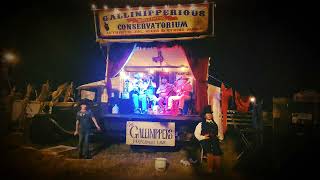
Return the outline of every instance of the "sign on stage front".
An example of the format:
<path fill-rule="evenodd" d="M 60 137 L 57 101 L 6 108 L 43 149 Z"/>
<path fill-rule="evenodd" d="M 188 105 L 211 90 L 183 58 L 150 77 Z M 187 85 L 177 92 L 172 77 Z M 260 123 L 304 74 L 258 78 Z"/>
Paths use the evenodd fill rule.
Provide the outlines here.
<path fill-rule="evenodd" d="M 126 144 L 131 145 L 136 145 L 157 146 L 175 146 L 175 123 L 173 122 L 152 122 L 132 121 L 127 121 L 126 128 Z"/>

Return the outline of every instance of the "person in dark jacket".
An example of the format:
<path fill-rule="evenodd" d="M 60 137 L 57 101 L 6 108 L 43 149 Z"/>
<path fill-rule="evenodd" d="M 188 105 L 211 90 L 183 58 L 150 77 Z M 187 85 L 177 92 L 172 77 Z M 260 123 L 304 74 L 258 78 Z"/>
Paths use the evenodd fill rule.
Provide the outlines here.
<path fill-rule="evenodd" d="M 89 144 L 89 137 L 91 129 L 91 122 L 92 120 L 98 131 L 100 131 L 102 130 L 101 129 L 96 120 L 91 110 L 87 109 L 88 108 L 88 104 L 86 101 L 82 101 L 80 104 L 80 111 L 77 112 L 76 121 L 76 129 L 74 133 L 75 137 L 77 135 L 79 135 L 79 158 L 81 158 L 90 159 Z"/>
<path fill-rule="evenodd" d="M 194 134 L 197 139 L 199 140 L 202 147 L 204 151 L 207 155 L 207 158 L 208 172 L 211 173 L 214 171 L 218 172 L 219 170 L 220 172 L 221 160 L 221 156 L 223 153 L 220 147 L 218 136 L 218 127 L 216 123 L 214 122 L 212 113 L 211 108 L 212 107 L 208 106 L 204 108 L 202 115 L 203 120 L 196 126 Z"/>

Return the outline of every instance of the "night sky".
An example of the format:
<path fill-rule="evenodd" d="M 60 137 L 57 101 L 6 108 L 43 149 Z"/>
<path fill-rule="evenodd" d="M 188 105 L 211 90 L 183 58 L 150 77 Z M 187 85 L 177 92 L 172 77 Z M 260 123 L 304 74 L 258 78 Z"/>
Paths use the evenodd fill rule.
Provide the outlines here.
<path fill-rule="evenodd" d="M 245 0 L 239 1 L 233 0 L 216 0 L 217 5 L 215 15 L 215 30 L 216 34 L 214 52 L 214 61 L 210 73 L 244 94 L 252 92 L 265 99 L 271 100 L 272 96 L 291 96 L 293 92 L 306 89 L 320 89 L 317 44 L 319 37 L 319 33 L 317 14 L 318 10 L 316 5 L 311 3 L 288 1 L 267 1 Z M 21 58 L 21 62 L 13 71 L 13 80 L 19 87 L 24 88 L 26 82 L 39 84 L 48 79 L 56 84 L 68 81 L 74 81 L 76 85 L 93 81 L 104 79 L 104 59 L 99 47 L 95 40 L 93 18 L 90 9 L 91 2 L 87 0 L 78 1 L 74 0 L 64 1 L 56 0 L 54 1 L 24 1 L 20 2 L 16 1 L 1 5 L 1 22 L 0 47 L 17 50 Z"/>

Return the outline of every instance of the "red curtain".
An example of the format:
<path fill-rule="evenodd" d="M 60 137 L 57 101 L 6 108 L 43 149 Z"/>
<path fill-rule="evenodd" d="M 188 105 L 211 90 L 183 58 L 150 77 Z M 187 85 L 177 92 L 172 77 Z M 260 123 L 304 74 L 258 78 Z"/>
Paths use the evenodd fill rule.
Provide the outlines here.
<path fill-rule="evenodd" d="M 204 107 L 208 105 L 207 88 L 207 84 L 208 64 L 208 57 L 204 57 L 199 54 L 201 53 L 196 53 L 197 49 L 196 48 L 192 48 L 192 46 L 185 45 L 184 47 L 183 47 L 190 67 L 195 78 L 196 79 L 195 84 L 194 92 L 196 96 L 195 103 L 195 109 L 197 113 L 200 113 L 204 108 Z"/>
<path fill-rule="evenodd" d="M 248 112 L 250 104 L 250 100 L 248 96 L 244 97 L 241 97 L 239 92 L 235 91 L 235 100 L 237 111 L 242 112 Z"/>
<path fill-rule="evenodd" d="M 222 119 L 222 123 L 223 133 L 225 133 L 227 129 L 227 113 L 229 102 L 230 97 L 233 96 L 232 89 L 233 88 L 226 88 L 224 84 L 222 82 L 221 87 L 221 106 L 223 118 Z"/>

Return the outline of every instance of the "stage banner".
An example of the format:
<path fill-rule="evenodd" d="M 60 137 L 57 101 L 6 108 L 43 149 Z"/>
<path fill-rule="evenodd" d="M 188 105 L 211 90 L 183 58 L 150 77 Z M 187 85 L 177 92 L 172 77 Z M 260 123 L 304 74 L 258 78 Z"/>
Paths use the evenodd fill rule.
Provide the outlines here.
<path fill-rule="evenodd" d="M 171 6 L 163 6 L 128 8 L 97 10 L 97 15 L 99 27 L 99 35 L 102 37 L 123 36 L 140 35 L 174 34 L 197 33 L 206 33 L 208 30 L 209 10 L 209 6 L 206 2 L 201 4 L 194 4 Z"/>
<path fill-rule="evenodd" d="M 127 121 L 126 128 L 126 144 L 131 145 L 137 145 L 158 146 L 175 146 L 175 123 L 171 122 L 151 122 L 131 121 Z"/>

